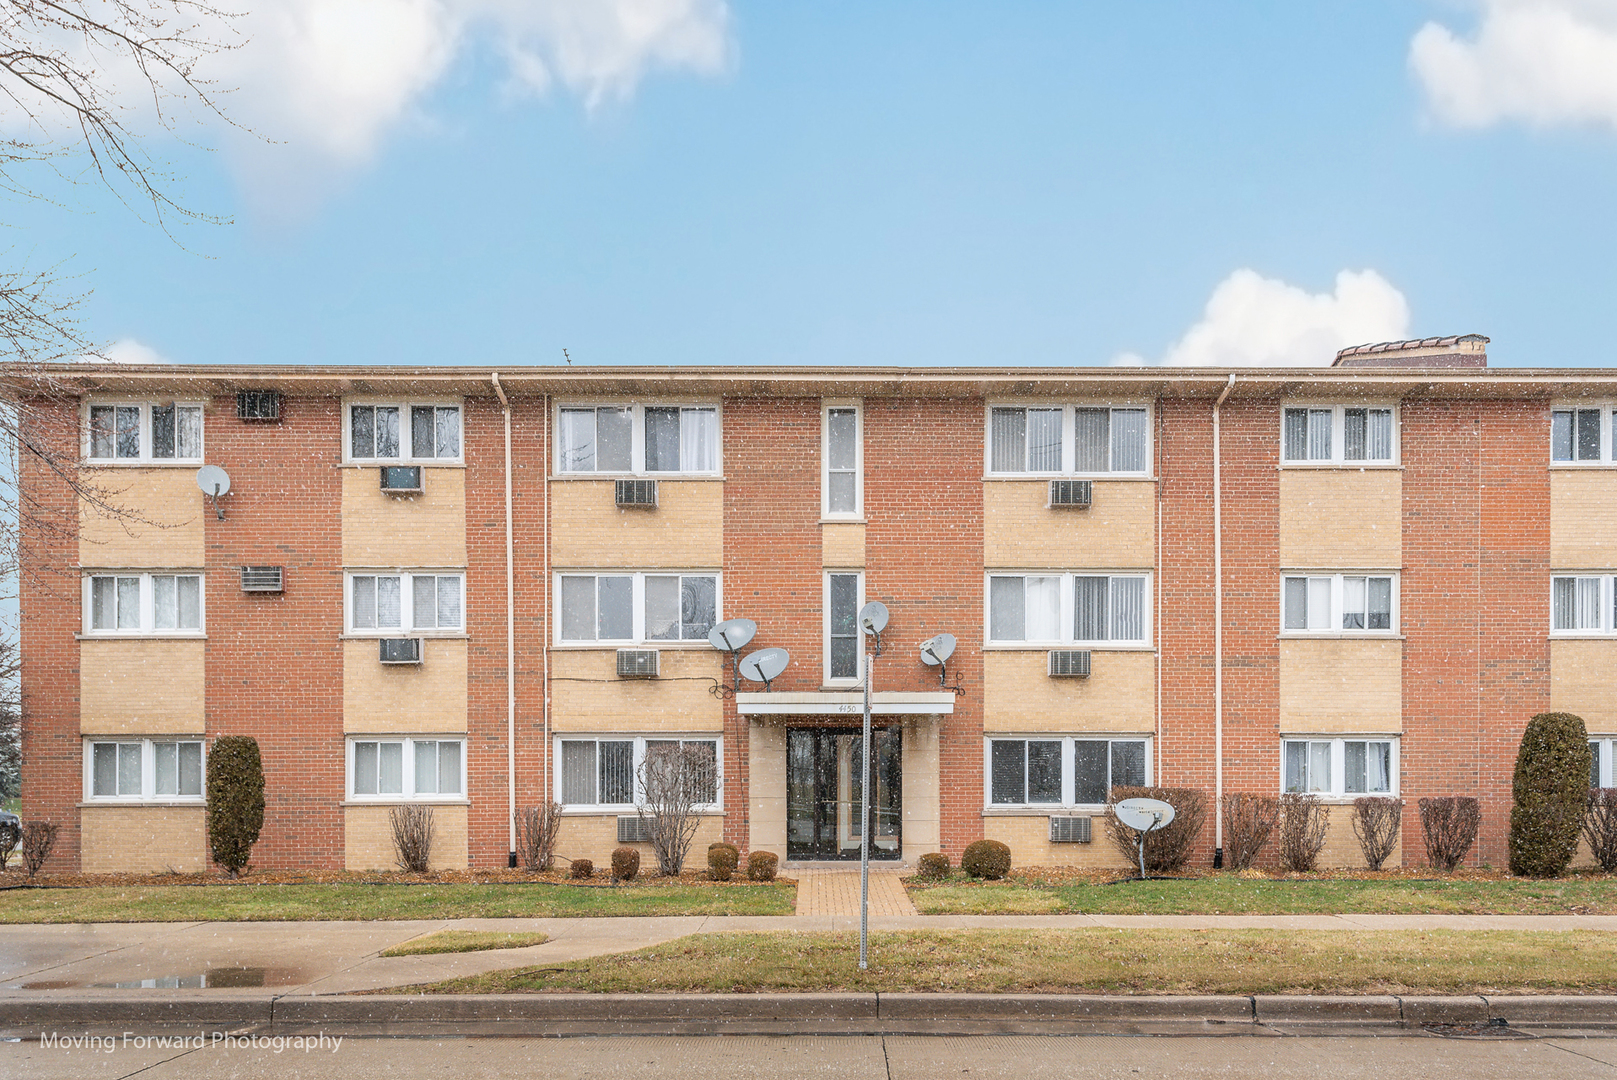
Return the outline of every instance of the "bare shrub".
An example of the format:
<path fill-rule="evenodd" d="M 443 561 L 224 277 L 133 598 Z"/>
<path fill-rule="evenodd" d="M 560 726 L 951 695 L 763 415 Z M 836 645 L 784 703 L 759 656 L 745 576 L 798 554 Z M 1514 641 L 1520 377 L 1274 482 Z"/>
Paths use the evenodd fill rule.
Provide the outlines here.
<path fill-rule="evenodd" d="M 613 882 L 630 882 L 637 876 L 639 870 L 640 858 L 639 852 L 635 848 L 627 846 L 618 846 L 611 854 L 611 875 Z"/>
<path fill-rule="evenodd" d="M 775 880 L 778 867 L 778 856 L 773 852 L 762 850 L 750 852 L 747 859 L 747 876 L 749 880 L 757 882 L 769 882 Z"/>
<path fill-rule="evenodd" d="M 1478 800 L 1472 797 L 1443 796 L 1422 798 L 1418 803 L 1428 865 L 1450 872 L 1463 860 L 1475 841 L 1480 825 L 1480 811 Z"/>
<path fill-rule="evenodd" d="M 0 822 L 0 871 L 4 871 L 10 858 L 21 840 L 21 825 L 13 821 Z"/>
<path fill-rule="evenodd" d="M 1280 857 L 1282 865 L 1293 872 L 1307 872 L 1314 870 L 1328 833 L 1329 821 L 1326 810 L 1316 795 L 1292 792 L 1279 796 L 1280 816 L 1279 827 Z"/>
<path fill-rule="evenodd" d="M 429 868 L 430 855 L 435 826 L 433 811 L 430 806 L 398 806 L 389 812 L 396 861 L 400 868 L 408 872 L 425 873 Z"/>
<path fill-rule="evenodd" d="M 1206 818 L 1206 795 L 1200 790 L 1183 788 L 1116 786 L 1111 793 L 1112 804 L 1130 798 L 1150 798 L 1168 802 L 1175 810 L 1174 820 L 1165 827 L 1152 830 L 1146 837 L 1144 854 L 1146 873 L 1170 873 L 1180 871 L 1188 861 Z M 1107 833 L 1117 850 L 1133 862 L 1138 856 L 1138 834 L 1118 820 L 1109 806 L 1106 816 Z"/>
<path fill-rule="evenodd" d="M 519 855 L 524 869 L 530 872 L 541 872 L 551 869 L 561 820 L 562 804 L 552 801 L 539 806 L 520 809 L 516 817 Z"/>
<path fill-rule="evenodd" d="M 1371 871 L 1379 871 L 1397 844 L 1401 831 L 1401 801 L 1395 798 L 1361 797 L 1354 800 L 1353 808 L 1352 827 L 1368 867 Z"/>
<path fill-rule="evenodd" d="M 46 861 L 56 841 L 59 830 L 58 824 L 44 821 L 35 820 L 24 823 L 21 830 L 21 847 L 29 878 L 33 878 Z"/>
<path fill-rule="evenodd" d="M 580 880 L 587 880 L 592 878 L 594 871 L 593 860 L 585 859 L 571 860 L 569 875 L 571 879 Z"/>
<path fill-rule="evenodd" d="M 702 808 L 716 803 L 718 774 L 713 742 L 658 741 L 649 742 L 639 773 L 644 800 L 637 808 L 639 815 L 647 824 L 650 844 L 657 859 L 659 873 L 664 876 L 676 876 L 680 873 L 700 822 Z"/>
<path fill-rule="evenodd" d="M 1583 834 L 1595 859 L 1607 873 L 1617 871 L 1617 788 L 1591 788 L 1588 793 L 1587 811 L 1582 826 Z"/>
<path fill-rule="evenodd" d="M 1225 868 L 1237 872 L 1250 868 L 1269 841 L 1279 820 L 1280 802 L 1277 797 L 1252 793 L 1225 793 L 1223 807 Z"/>

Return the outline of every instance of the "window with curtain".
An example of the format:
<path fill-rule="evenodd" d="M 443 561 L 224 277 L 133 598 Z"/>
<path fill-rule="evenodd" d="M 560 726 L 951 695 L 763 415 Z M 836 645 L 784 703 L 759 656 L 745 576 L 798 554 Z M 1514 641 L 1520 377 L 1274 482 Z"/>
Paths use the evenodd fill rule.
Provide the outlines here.
<path fill-rule="evenodd" d="M 109 800 L 202 801 L 204 744 L 200 739 L 145 738 L 86 742 L 86 798 L 90 800 Z"/>
<path fill-rule="evenodd" d="M 1282 747 L 1282 790 L 1286 792 L 1316 794 L 1322 797 L 1343 798 L 1365 795 L 1392 795 L 1396 790 L 1396 743 L 1391 739 L 1322 738 L 1284 740 Z"/>
<path fill-rule="evenodd" d="M 350 632 L 379 635 L 462 630 L 465 626 L 463 605 L 464 573 L 409 572 L 389 574 L 351 573 L 348 579 L 348 624 Z"/>
<path fill-rule="evenodd" d="M 1065 406 L 1061 407 L 995 407 L 989 410 L 989 470 L 991 474 L 1041 474 L 1144 473 L 1148 471 L 1148 410 L 1142 407 Z"/>
<path fill-rule="evenodd" d="M 1049 644 L 1142 644 L 1147 640 L 1148 580 L 1145 575 L 1092 575 L 1072 574 L 990 575 L 989 580 L 989 643 L 1003 644 L 1022 642 Z M 1063 609 L 1070 610 L 1071 619 L 1064 619 Z"/>
<path fill-rule="evenodd" d="M 643 798 L 641 770 L 647 758 L 677 750 L 699 754 L 710 766 L 704 776 L 705 790 L 697 792 L 700 805 L 717 808 L 721 801 L 722 783 L 719 776 L 719 740 L 715 738 L 693 738 L 657 736 L 619 736 L 613 737 L 560 739 L 558 752 L 559 772 L 557 779 L 559 801 L 566 807 L 632 807 Z"/>
<path fill-rule="evenodd" d="M 201 574 L 121 573 L 89 575 L 86 580 L 84 631 L 87 635 L 200 634 L 203 629 L 203 590 Z"/>
<path fill-rule="evenodd" d="M 407 402 L 352 404 L 348 407 L 349 437 L 349 461 L 458 461 L 461 457 L 461 406 L 454 405 L 418 404 Z"/>
<path fill-rule="evenodd" d="M 1551 581 L 1551 632 L 1572 633 L 1610 633 L 1617 624 L 1617 612 L 1612 611 L 1617 595 L 1613 588 L 1611 575 L 1554 575 Z"/>
<path fill-rule="evenodd" d="M 720 424 L 717 405 L 564 405 L 557 409 L 555 469 L 561 474 L 588 473 L 650 474 L 657 473 L 712 474 L 719 471 Z"/>
<path fill-rule="evenodd" d="M 199 462 L 203 459 L 203 407 L 201 403 L 154 403 L 91 404 L 87 409 L 85 439 L 89 460 L 100 463 Z"/>
<path fill-rule="evenodd" d="M 391 739 L 355 739 L 350 742 L 350 797 L 361 800 L 408 800 L 462 798 L 465 793 L 465 738 L 414 738 L 400 737 Z"/>
<path fill-rule="evenodd" d="M 1283 408 L 1281 439 L 1282 461 L 1287 463 L 1346 464 L 1391 463 L 1396 460 L 1396 438 L 1394 410 L 1390 407 L 1324 406 Z"/>
<path fill-rule="evenodd" d="M 1282 630 L 1289 633 L 1362 633 L 1391 632 L 1396 626 L 1396 578 L 1391 575 L 1328 575 L 1284 575 L 1282 579 Z"/>
<path fill-rule="evenodd" d="M 560 602 L 559 640 L 564 643 L 601 642 L 619 644 L 704 641 L 717 620 L 719 602 L 717 574 L 666 574 L 636 572 L 608 574 L 559 574 L 557 594 Z"/>

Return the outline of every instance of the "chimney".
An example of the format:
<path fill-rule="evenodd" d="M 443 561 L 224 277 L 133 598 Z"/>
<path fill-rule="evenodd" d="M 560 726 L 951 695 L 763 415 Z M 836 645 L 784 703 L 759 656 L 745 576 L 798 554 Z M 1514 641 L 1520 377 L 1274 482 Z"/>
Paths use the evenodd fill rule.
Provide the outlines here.
<path fill-rule="evenodd" d="M 1464 335 L 1367 344 L 1343 349 L 1338 352 L 1332 366 L 1358 368 L 1487 368 L 1486 346 L 1490 338 L 1477 334 Z"/>

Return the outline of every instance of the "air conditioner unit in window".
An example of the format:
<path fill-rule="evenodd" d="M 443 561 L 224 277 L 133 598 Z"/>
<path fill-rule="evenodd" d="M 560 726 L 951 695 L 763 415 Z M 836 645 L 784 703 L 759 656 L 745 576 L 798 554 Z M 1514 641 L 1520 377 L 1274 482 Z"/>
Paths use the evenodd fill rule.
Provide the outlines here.
<path fill-rule="evenodd" d="M 621 844 L 626 843 L 643 843 L 652 842 L 650 821 L 637 816 L 619 816 L 617 820 L 617 842 Z"/>
<path fill-rule="evenodd" d="M 240 391 L 237 396 L 238 419 L 253 421 L 280 421 L 280 394 L 274 390 Z"/>
<path fill-rule="evenodd" d="M 279 593 L 283 591 L 283 566 L 241 566 L 240 571 L 241 591 L 249 592 Z"/>
<path fill-rule="evenodd" d="M 659 654 L 657 650 L 619 649 L 617 653 L 617 675 L 621 678 L 635 678 L 642 679 L 659 677 Z"/>
<path fill-rule="evenodd" d="M 658 506 L 658 484 L 656 480 L 642 480 L 618 479 L 615 483 L 615 502 L 618 507 L 627 508 L 654 509 Z"/>
<path fill-rule="evenodd" d="M 1091 504 L 1091 495 L 1092 485 L 1090 480 L 1051 480 L 1049 492 L 1049 507 L 1057 508 L 1088 509 Z"/>
<path fill-rule="evenodd" d="M 382 638 L 380 642 L 380 659 L 382 664 L 403 665 L 418 665 L 422 663 L 422 655 L 421 640 L 417 638 Z"/>
<path fill-rule="evenodd" d="M 382 491 L 393 494 L 416 494 L 423 492 L 422 471 L 421 466 L 385 466 L 380 469 Z"/>
<path fill-rule="evenodd" d="M 1092 839 L 1092 817 L 1049 817 L 1049 842 L 1054 843 L 1090 843 Z"/>
<path fill-rule="evenodd" d="M 1091 672 L 1091 653 L 1087 650 L 1054 650 L 1048 653 L 1048 674 L 1052 677 L 1065 677 L 1088 678 Z"/>

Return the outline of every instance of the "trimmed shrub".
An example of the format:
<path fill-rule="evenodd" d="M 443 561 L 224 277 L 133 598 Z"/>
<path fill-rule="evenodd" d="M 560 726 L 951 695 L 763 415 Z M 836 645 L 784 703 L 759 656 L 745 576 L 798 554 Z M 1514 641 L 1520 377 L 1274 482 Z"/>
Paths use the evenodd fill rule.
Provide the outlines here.
<path fill-rule="evenodd" d="M 577 859 L 571 861 L 569 874 L 570 878 L 577 880 L 587 880 L 592 878 L 594 870 L 593 863 L 590 859 Z"/>
<path fill-rule="evenodd" d="M 1354 800 L 1352 826 L 1368 868 L 1379 872 L 1397 844 L 1401 831 L 1401 801 L 1395 798 L 1375 797 L 1362 797 Z"/>
<path fill-rule="evenodd" d="M 709 879 L 716 881 L 729 881 L 739 864 L 740 855 L 739 850 L 735 845 L 725 842 L 717 842 L 709 846 L 708 854 Z"/>
<path fill-rule="evenodd" d="M 0 824 L 0 871 L 4 871 L 10 858 L 20 842 L 21 838 L 21 824 L 9 822 Z"/>
<path fill-rule="evenodd" d="M 430 856 L 435 825 L 432 807 L 423 805 L 394 807 L 389 814 L 397 865 L 406 872 L 425 873 L 429 870 Z"/>
<path fill-rule="evenodd" d="M 628 882 L 634 880 L 638 873 L 640 862 L 640 854 L 637 849 L 627 846 L 621 846 L 613 850 L 611 858 L 612 880 Z"/>
<path fill-rule="evenodd" d="M 1422 798 L 1418 803 L 1428 865 L 1434 868 L 1451 871 L 1463 860 L 1475 841 L 1480 825 L 1480 812 L 1478 800 L 1472 797 L 1442 796 Z"/>
<path fill-rule="evenodd" d="M 1292 792 L 1280 795 L 1280 857 L 1282 865 L 1293 872 L 1306 872 L 1314 870 L 1328 833 L 1329 821 L 1326 810 L 1316 795 Z"/>
<path fill-rule="evenodd" d="M 747 876 L 749 880 L 757 882 L 768 882 L 776 880 L 779 858 L 774 852 L 760 850 L 750 852 L 747 859 Z"/>
<path fill-rule="evenodd" d="M 536 807 L 520 809 L 516 816 L 519 854 L 523 868 L 530 872 L 542 872 L 550 869 L 554 858 L 554 851 L 561 822 L 562 804 L 553 801 Z"/>
<path fill-rule="evenodd" d="M 1609 873 L 1617 870 L 1617 788 L 1591 788 L 1588 793 L 1588 802 L 1582 828 L 1592 854 L 1603 870 Z"/>
<path fill-rule="evenodd" d="M 1144 856 L 1146 873 L 1178 872 L 1187 863 L 1205 822 L 1207 800 L 1203 791 L 1183 788 L 1118 786 L 1111 789 L 1112 804 L 1130 798 L 1150 798 L 1167 802 L 1175 808 L 1175 817 L 1166 827 L 1152 830 L 1146 837 Z M 1106 815 L 1107 832 L 1116 849 L 1133 863 L 1138 857 L 1138 833 L 1120 822 L 1109 805 Z"/>
<path fill-rule="evenodd" d="M 254 738 L 246 736 L 221 736 L 215 740 L 208 754 L 206 773 L 208 838 L 213 859 L 227 870 L 234 879 L 246 865 L 263 825 L 265 804 L 263 767 L 258 744 Z"/>
<path fill-rule="evenodd" d="M 1279 820 L 1280 804 L 1278 797 L 1251 793 L 1225 793 L 1223 806 L 1225 869 L 1238 873 L 1250 868 L 1270 839 Z"/>
<path fill-rule="evenodd" d="M 1515 765 L 1509 835 L 1509 864 L 1512 875 L 1540 878 L 1558 877 L 1572 860 L 1588 803 L 1591 752 L 1583 719 L 1572 713 L 1542 713 L 1533 717 L 1523 734 Z"/>
<path fill-rule="evenodd" d="M 982 839 L 969 844 L 963 852 L 960 866 L 970 877 L 988 880 L 1001 880 L 1008 874 L 1011 863 L 1011 853 L 1007 845 L 996 840 Z"/>
<path fill-rule="evenodd" d="M 932 880 L 938 880 L 948 877 L 951 867 L 947 854 L 939 852 L 934 852 L 921 855 L 917 862 L 916 876 L 923 879 Z"/>
<path fill-rule="evenodd" d="M 34 877 L 47 859 L 57 838 L 60 826 L 50 822 L 34 820 L 22 824 L 20 843 L 29 879 Z"/>

